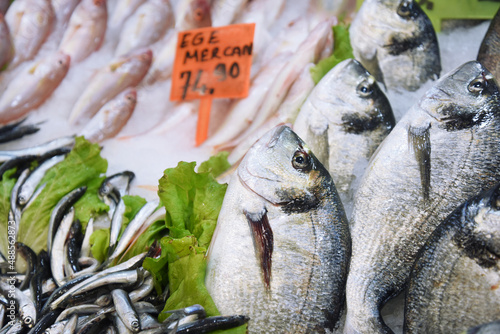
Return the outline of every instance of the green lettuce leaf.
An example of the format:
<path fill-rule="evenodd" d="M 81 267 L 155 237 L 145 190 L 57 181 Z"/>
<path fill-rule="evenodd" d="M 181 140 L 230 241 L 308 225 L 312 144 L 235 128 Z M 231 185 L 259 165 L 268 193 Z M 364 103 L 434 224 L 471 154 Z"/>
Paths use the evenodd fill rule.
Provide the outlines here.
<path fill-rule="evenodd" d="M 178 167 L 165 170 L 164 175 L 159 181 L 159 188 L 158 193 L 161 203 L 166 207 L 166 219 L 165 224 L 169 231 L 169 236 L 161 239 L 162 255 L 154 261 L 145 261 L 144 266 L 153 271 L 153 276 L 164 281 L 167 274 L 170 294 L 163 311 L 159 317 L 160 322 L 169 316 L 168 310 L 181 308 L 196 304 L 202 305 L 209 316 L 220 314 L 217 309 L 204 284 L 207 262 L 205 255 L 214 231 L 219 213 L 227 187 L 227 184 L 219 184 L 214 177 L 229 168 L 226 152 L 201 164 L 197 174 L 195 170 L 196 163 L 179 162 Z M 238 333 L 244 333 L 247 327 L 243 326 Z"/>
<path fill-rule="evenodd" d="M 0 236 L 0 252 L 5 256 L 7 256 L 8 242 L 8 217 L 10 209 L 10 197 L 12 189 L 15 185 L 16 179 L 12 177 L 17 170 L 14 168 L 7 171 L 3 174 L 2 179 L 0 183 Z"/>
<path fill-rule="evenodd" d="M 75 217 L 80 220 L 85 228 L 90 216 L 109 210 L 107 206 L 97 197 L 97 192 L 107 169 L 107 161 L 100 156 L 100 148 L 98 144 L 93 144 L 81 137 L 77 137 L 74 147 L 64 160 L 49 170 L 42 180 L 41 184 L 46 182 L 46 186 L 28 209 L 23 213 L 19 229 L 18 240 L 28 245 L 37 253 L 46 248 L 48 228 L 51 212 L 61 198 L 71 191 L 79 187 L 87 186 L 86 192 L 75 204 Z"/>
<path fill-rule="evenodd" d="M 98 229 L 94 231 L 90 237 L 89 242 L 91 246 L 91 252 L 93 257 L 102 263 L 107 259 L 108 255 L 109 244 L 110 238 L 110 232 L 109 227 L 105 229 Z"/>
<path fill-rule="evenodd" d="M 221 152 L 216 155 L 209 158 L 209 160 L 202 162 L 198 168 L 198 173 L 208 172 L 215 178 L 230 168 L 231 166 L 227 159 L 230 152 Z"/>
<path fill-rule="evenodd" d="M 331 56 L 323 59 L 319 61 L 317 65 L 311 68 L 311 73 L 314 83 L 316 84 L 335 66 L 342 61 L 347 59 L 354 58 L 352 48 L 350 43 L 349 30 L 349 26 L 344 23 L 340 23 L 333 27 L 334 45 L 333 52 Z"/>

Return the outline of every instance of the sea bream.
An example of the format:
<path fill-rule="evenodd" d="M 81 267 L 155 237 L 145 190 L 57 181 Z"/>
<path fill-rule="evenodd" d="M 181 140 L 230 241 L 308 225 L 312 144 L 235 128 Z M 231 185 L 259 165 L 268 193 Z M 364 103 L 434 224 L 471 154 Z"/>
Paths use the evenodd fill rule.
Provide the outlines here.
<path fill-rule="evenodd" d="M 413 91 L 417 89 L 429 80 L 437 78 L 441 71 L 439 48 L 436 35 L 430 20 L 414 0 L 365 0 L 361 6 L 352 23 L 349 30 L 351 43 L 355 58 L 361 62 L 365 68 L 390 90 L 406 90 Z"/>
<path fill-rule="evenodd" d="M 496 320 L 500 318 L 500 195 L 500 183 L 492 188 L 481 193 L 466 201 L 456 209 L 441 223 L 423 247 L 413 268 L 406 292 L 405 315 L 405 333 L 459 333 L 472 327 Z"/>
<path fill-rule="evenodd" d="M 498 149 L 500 145 L 500 94 L 494 78 L 480 63 L 473 61 L 464 64 L 441 79 L 415 104 L 411 107 L 386 138 L 372 157 L 355 196 L 351 224 L 353 252 L 346 289 L 347 309 L 345 333 L 391 333 L 390 329 L 383 322 L 379 310 L 388 299 L 402 290 L 418 251 L 440 222 L 467 198 L 500 181 Z"/>
<path fill-rule="evenodd" d="M 309 146 L 324 166 L 329 170 L 349 217 L 350 211 L 345 203 L 352 203 L 354 189 L 353 185 L 357 175 L 361 175 L 371 156 L 382 141 L 389 133 L 396 123 L 389 101 L 377 84 L 374 77 L 357 61 L 353 59 L 347 59 L 337 65 L 325 75 L 312 91 L 302 107 L 294 123 L 293 129 Z"/>
<path fill-rule="evenodd" d="M 248 333 L 282 332 L 299 333 L 313 332 L 322 333 L 336 325 L 344 300 L 344 287 L 350 255 L 350 236 L 346 217 L 332 180 L 329 174 L 302 140 L 288 126 L 278 126 L 267 133 L 250 148 L 229 183 L 208 254 L 206 285 L 209 292 L 221 314 L 242 314 L 250 317 Z"/>

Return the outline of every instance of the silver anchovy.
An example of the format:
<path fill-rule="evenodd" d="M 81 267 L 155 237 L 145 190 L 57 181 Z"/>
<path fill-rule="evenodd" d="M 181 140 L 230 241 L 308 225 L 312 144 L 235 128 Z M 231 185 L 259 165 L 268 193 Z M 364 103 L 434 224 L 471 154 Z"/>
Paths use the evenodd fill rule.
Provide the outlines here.
<path fill-rule="evenodd" d="M 250 317 L 249 333 L 274 332 L 306 333 L 326 328 L 333 328 L 339 317 L 344 297 L 344 287 L 350 255 L 350 239 L 346 216 L 330 175 L 302 140 L 288 126 L 278 126 L 264 135 L 248 152 L 230 181 L 219 216 L 217 225 L 208 253 L 206 286 L 222 315 L 243 314 Z"/>
<path fill-rule="evenodd" d="M 55 156 L 44 161 L 44 162 L 31 172 L 27 179 L 22 184 L 17 195 L 17 200 L 20 205 L 25 205 L 30 199 L 41 180 L 49 169 L 65 159 L 65 155 L 57 155 Z"/>
<path fill-rule="evenodd" d="M 127 292 L 121 289 L 113 289 L 111 293 L 116 310 L 117 314 L 128 329 L 134 333 L 138 332 L 141 328 L 140 319 L 133 305 Z"/>
<path fill-rule="evenodd" d="M 403 116 L 372 157 L 355 196 L 351 225 L 351 231 L 353 251 L 346 288 L 347 312 L 344 333 L 390 333 L 391 331 L 383 322 L 379 310 L 388 299 L 402 290 L 418 251 L 440 222 L 463 201 L 485 187 L 489 187 L 500 181 L 498 148 L 500 144 L 500 93 L 492 76 L 479 62 L 467 62 L 441 79 Z"/>
<path fill-rule="evenodd" d="M 75 142 L 75 136 L 68 136 L 64 137 L 61 137 L 39 145 L 17 150 L 0 151 L 0 163 L 11 159 L 15 157 L 28 156 L 28 155 L 37 156 L 42 156 L 49 152 L 59 149 L 64 148 L 72 148 Z"/>
<path fill-rule="evenodd" d="M 416 90 L 430 79 L 436 79 L 441 71 L 441 65 L 439 49 L 437 38 L 431 22 L 425 13 L 414 0 L 365 0 L 356 15 L 349 29 L 351 43 L 354 55 L 370 73 L 374 75 L 378 82 L 384 83 L 387 89 L 394 90 Z"/>
<path fill-rule="evenodd" d="M 493 188 L 483 192 L 466 201 L 451 213 L 438 227 L 420 251 L 418 258 L 413 267 L 406 292 L 404 333 L 458 333 L 471 327 L 496 320 L 500 317 L 500 184 Z"/>

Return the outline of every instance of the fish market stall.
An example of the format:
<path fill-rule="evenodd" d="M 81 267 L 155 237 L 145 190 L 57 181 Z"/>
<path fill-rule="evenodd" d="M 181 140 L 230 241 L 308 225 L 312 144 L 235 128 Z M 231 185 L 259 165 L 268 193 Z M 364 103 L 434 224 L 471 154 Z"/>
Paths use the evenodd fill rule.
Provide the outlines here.
<path fill-rule="evenodd" d="M 54 324 L 80 333 L 109 327 L 122 328 L 123 332 L 206 330 L 229 328 L 234 332 L 296 332 L 425 332 L 415 309 L 426 309 L 415 290 L 409 290 L 411 310 L 405 310 L 405 285 L 420 247 L 429 253 L 440 247 L 424 243 L 441 221 L 449 221 L 432 240 L 443 240 L 456 231 L 447 215 L 456 208 L 490 207 L 497 190 L 477 196 L 479 192 L 499 181 L 495 121 L 499 95 L 493 75 L 475 60 L 494 13 L 471 20 L 445 21 L 437 33 L 414 1 L 396 1 L 386 8 L 376 1 L 323 1 L 91 0 L 69 1 L 16 0 L 0 14 L 0 126 L 0 138 L 13 124 L 32 125 L 23 137 L 0 144 L 0 230 L 20 243 L 0 241 L 0 250 L 5 254 L 4 273 L 16 272 L 15 283 L 0 280 L 0 293 L 16 292 L 4 302 L 17 305 L 13 324 L 26 332 Z M 172 77 L 178 31 L 230 25 L 255 23 L 247 98 L 212 98 L 207 140 L 197 144 L 199 112 L 205 103 L 199 99 L 171 101 L 171 89 L 181 89 Z M 416 21 L 417 33 L 405 31 L 385 41 L 393 13 Z M 489 265 L 487 274 L 494 287 L 498 254 L 494 241 L 486 242 L 488 252 L 480 258 Z M 404 231 L 416 231 L 428 221 L 433 222 L 413 247 Z M 29 14 L 38 17 L 36 32 L 30 31 L 19 17 L 29 22 Z M 446 177 L 464 168 L 458 161 L 471 170 L 448 183 Z M 383 220 L 400 223 L 401 231 L 383 229 Z M 427 331 L 444 331 L 429 314 Z M 452 109 L 438 104 L 457 93 Z M 435 24 L 442 19 L 419 2 Z M 229 68 L 216 72 L 217 79 L 235 74 Z M 486 239 L 496 241 L 494 219 Z M 13 268 L 9 251 L 13 249 L 19 259 Z M 425 280 L 420 279 L 409 286 L 424 289 Z M 454 194 L 459 203 L 447 202 L 446 193 Z M 470 222 L 462 224 L 473 231 L 482 229 Z M 368 44 L 380 38 L 382 50 Z M 459 131 L 475 127 L 470 137 Z M 52 273 L 40 270 L 45 260 Z M 453 116 L 453 107 L 460 110 L 457 122 Z M 500 319 L 500 312 L 491 311 L 491 317 Z M 385 17 L 380 27 L 365 22 L 377 22 Z M 462 202 L 475 195 L 472 205 Z M 410 314 L 403 331 L 404 313 Z M 426 271 L 432 265 L 419 261 Z M 34 303 L 25 298 L 40 295 Z"/>

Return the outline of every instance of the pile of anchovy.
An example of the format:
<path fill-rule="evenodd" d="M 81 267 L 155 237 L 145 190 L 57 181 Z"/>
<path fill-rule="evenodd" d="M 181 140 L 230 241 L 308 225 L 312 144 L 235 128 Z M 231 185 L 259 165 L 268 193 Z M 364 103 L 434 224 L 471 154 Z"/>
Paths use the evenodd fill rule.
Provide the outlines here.
<path fill-rule="evenodd" d="M 118 242 L 117 237 L 120 230 L 124 209 L 122 196 L 128 193 L 129 184 L 135 175 L 127 171 L 107 177 L 100 187 L 99 196 L 109 206 L 110 236 L 109 258 L 102 264 L 90 255 L 88 239 L 93 231 L 94 221 L 90 219 L 84 236 L 80 221 L 74 219 L 73 205 L 86 191 L 85 187 L 75 189 L 62 198 L 53 209 L 50 220 L 47 244 L 47 251 L 43 250 L 37 254 L 29 247 L 16 241 L 6 254 L 1 254 L 0 299 L 0 333 L 203 333 L 217 329 L 225 329 L 241 325 L 249 321 L 247 316 L 207 316 L 202 306 L 194 305 L 181 309 L 167 311 L 172 315 L 163 322 L 158 322 L 157 317 L 163 308 L 168 297 L 168 287 L 161 295 L 157 294 L 151 274 L 141 266 L 145 257 L 157 257 L 161 251 L 155 242 L 149 251 L 135 256 L 117 265 L 112 265 L 140 232 L 166 214 L 158 209 L 158 201 L 147 202 L 127 226 Z M 74 137 L 64 137 L 28 149 L 0 152 L 0 179 L 5 171 L 15 167 L 22 171 L 11 193 L 11 207 L 9 215 L 9 237 L 15 237 L 23 210 L 38 196 L 39 191 L 34 191 L 47 170 L 63 159 L 74 143 Z M 16 263 L 21 257 L 27 263 L 25 274 L 16 274 Z M 23 167 L 36 160 L 40 165 L 31 171 Z"/>

